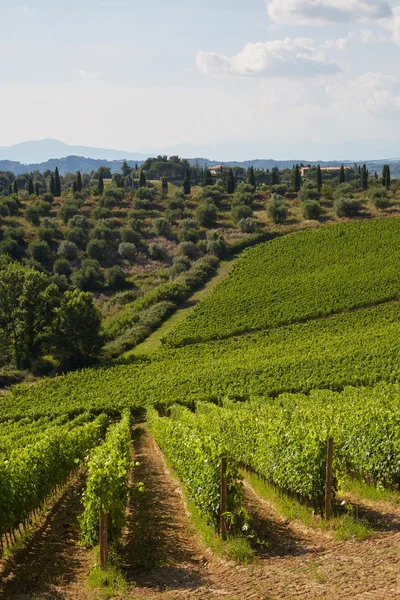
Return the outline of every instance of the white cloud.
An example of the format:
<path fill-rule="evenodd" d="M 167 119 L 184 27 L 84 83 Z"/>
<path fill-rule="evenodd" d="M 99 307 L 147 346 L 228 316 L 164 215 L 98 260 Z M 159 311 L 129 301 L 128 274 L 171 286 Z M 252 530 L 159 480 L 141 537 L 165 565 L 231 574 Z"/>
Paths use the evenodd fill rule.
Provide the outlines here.
<path fill-rule="evenodd" d="M 299 25 L 323 25 L 327 23 L 339 23 L 353 21 L 360 21 L 369 19 L 373 20 L 387 18 L 391 16 L 392 12 L 392 8 L 387 0 L 266 0 L 266 5 L 270 18 L 280 24 Z"/>
<path fill-rule="evenodd" d="M 393 38 L 396 43 L 400 45 L 400 7 L 396 7 L 393 11 L 393 17 L 389 23 L 389 27 L 392 31 L 393 34 Z"/>
<path fill-rule="evenodd" d="M 79 76 L 82 80 L 94 80 L 98 79 L 102 76 L 102 72 L 88 72 L 82 69 L 81 70 L 77 70 L 75 71 Z"/>
<path fill-rule="evenodd" d="M 306 38 L 287 39 L 271 41 L 264 43 L 249 43 L 235 56 L 231 57 L 215 53 L 199 51 L 196 57 L 196 61 L 199 71 L 206 75 L 218 75 L 223 74 L 243 76 L 307 77 L 325 74 L 332 75 L 342 70 L 338 63 L 328 60 L 323 53 L 318 50 L 313 40 Z"/>
<path fill-rule="evenodd" d="M 343 51 L 353 44 L 356 43 L 368 44 L 372 44 L 376 43 L 380 41 L 384 41 L 388 38 L 384 36 L 378 36 L 370 30 L 366 29 L 362 29 L 355 31 L 350 31 L 345 37 L 336 39 L 329 39 L 321 46 L 325 49 L 334 49 Z"/>

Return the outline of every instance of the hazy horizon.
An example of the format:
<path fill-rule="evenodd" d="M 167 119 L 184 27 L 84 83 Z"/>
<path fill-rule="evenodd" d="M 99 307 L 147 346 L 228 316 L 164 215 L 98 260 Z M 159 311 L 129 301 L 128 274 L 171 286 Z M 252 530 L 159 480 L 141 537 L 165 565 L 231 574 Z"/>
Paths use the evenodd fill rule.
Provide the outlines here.
<path fill-rule="evenodd" d="M 400 53 L 400 1 L 373 0 L 249 0 L 245 5 L 237 0 L 198 3 L 179 0 L 170 3 L 154 0 L 150 9 L 136 0 L 32 1 L 18 3 L 5 0 L 1 3 L 2 29 L 0 73 L 3 123 L 0 146 L 10 146 L 27 140 L 58 139 L 75 146 L 105 147 L 145 153 L 175 151 L 185 155 L 202 153 L 226 160 L 295 157 L 319 160 L 374 158 L 396 146 L 400 107 L 400 82 L 396 67 Z"/>

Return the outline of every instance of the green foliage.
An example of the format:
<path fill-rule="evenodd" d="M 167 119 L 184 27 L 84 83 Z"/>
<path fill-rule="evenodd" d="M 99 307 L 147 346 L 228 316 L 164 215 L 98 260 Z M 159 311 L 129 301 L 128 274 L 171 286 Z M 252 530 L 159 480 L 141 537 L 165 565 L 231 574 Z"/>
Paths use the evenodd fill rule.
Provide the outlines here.
<path fill-rule="evenodd" d="M 150 259 L 153 260 L 161 261 L 165 260 L 168 256 L 168 254 L 166 246 L 162 243 L 158 242 L 154 242 L 149 245 L 148 254 Z"/>
<path fill-rule="evenodd" d="M 353 217 L 358 216 L 361 210 L 361 201 L 355 198 L 342 197 L 335 201 L 335 211 L 338 217 Z"/>
<path fill-rule="evenodd" d="M 118 249 L 118 254 L 123 258 L 130 261 L 134 260 L 137 254 L 137 250 L 136 245 L 132 242 L 124 241 L 119 244 Z"/>
<path fill-rule="evenodd" d="M 73 368 L 85 366 L 96 359 L 100 352 L 102 344 L 102 338 L 100 334 L 101 318 L 99 311 L 93 302 L 93 295 L 89 292 L 85 292 L 78 290 L 66 291 L 59 307 L 54 310 L 54 319 L 52 324 L 54 352 L 60 363 L 65 368 Z"/>
<path fill-rule="evenodd" d="M 213 201 L 202 201 L 196 209 L 195 214 L 197 221 L 203 226 L 209 228 L 215 226 L 218 214 L 218 210 Z"/>
<path fill-rule="evenodd" d="M 109 250 L 107 242 L 103 239 L 93 239 L 89 241 L 89 242 L 86 248 L 86 252 L 89 257 L 90 258 L 101 262 L 105 260 L 108 256 Z"/>
<path fill-rule="evenodd" d="M 320 203 L 317 201 L 308 200 L 303 203 L 302 209 L 303 217 L 306 219 L 317 219 L 321 216 L 322 210 Z"/>
<path fill-rule="evenodd" d="M 300 232 L 274 240 L 247 251 L 237 262 L 227 278 L 215 288 L 212 295 L 204 300 L 168 338 L 170 345 L 183 345 L 189 340 L 202 341 L 235 335 L 241 332 L 293 323 L 354 308 L 362 307 L 397 298 L 400 292 L 400 285 L 397 277 L 399 254 L 397 243 L 399 222 L 396 218 L 365 222 L 340 224 L 335 226 Z"/>
<path fill-rule="evenodd" d="M 286 207 L 283 201 L 283 197 L 277 194 L 273 194 L 268 204 L 267 209 L 267 213 L 270 219 L 275 223 L 282 223 L 286 220 L 288 212 Z"/>
<path fill-rule="evenodd" d="M 250 219 L 252 216 L 252 209 L 248 206 L 244 204 L 240 204 L 232 206 L 231 213 L 233 221 L 237 224 L 237 223 L 243 219 Z"/>
<path fill-rule="evenodd" d="M 164 217 L 158 217 L 152 221 L 153 229 L 156 235 L 160 236 L 167 237 L 170 235 L 171 230 L 171 226 L 169 220 Z"/>
<path fill-rule="evenodd" d="M 114 266 L 106 270 L 105 275 L 105 282 L 107 286 L 111 289 L 123 289 L 126 285 L 126 276 L 122 268 L 115 264 Z"/>
<path fill-rule="evenodd" d="M 85 259 L 82 263 L 81 267 L 73 272 L 71 276 L 71 283 L 81 290 L 90 291 L 95 291 L 99 289 L 103 286 L 103 275 L 97 260 L 89 259 Z"/>
<path fill-rule="evenodd" d="M 70 261 L 76 259 L 78 254 L 78 250 L 77 245 L 70 241 L 63 241 L 58 248 L 57 253 L 58 257 L 64 258 Z"/>
<path fill-rule="evenodd" d="M 221 457 L 227 454 L 226 447 L 220 440 L 217 435 L 204 434 L 196 423 L 196 417 L 183 408 L 174 406 L 172 419 L 160 417 L 154 409 L 149 409 L 147 415 L 148 426 L 152 434 L 183 482 L 189 498 L 206 518 L 217 529 L 220 513 L 220 469 Z M 240 510 L 243 493 L 238 471 L 233 461 L 228 460 L 227 478 L 228 486 L 228 511 L 232 517 L 231 522 L 237 519 Z"/>

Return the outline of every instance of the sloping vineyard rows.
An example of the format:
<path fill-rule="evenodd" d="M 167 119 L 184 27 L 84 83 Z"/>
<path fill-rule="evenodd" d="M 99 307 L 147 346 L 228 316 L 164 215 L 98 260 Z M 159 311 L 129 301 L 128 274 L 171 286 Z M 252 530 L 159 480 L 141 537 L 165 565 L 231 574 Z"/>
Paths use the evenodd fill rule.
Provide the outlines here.
<path fill-rule="evenodd" d="M 34 509 L 38 509 L 44 501 L 58 485 L 65 482 L 69 475 L 85 458 L 89 449 L 97 445 L 100 439 L 104 436 L 108 423 L 108 416 L 101 415 L 93 421 L 70 429 L 68 426 L 57 428 L 36 442 L 24 448 L 20 447 L 12 452 L 6 457 L 0 457 L 0 536 L 13 530 L 20 524 L 25 522 Z"/>
<path fill-rule="evenodd" d="M 131 464 L 131 415 L 129 410 L 125 410 L 120 421 L 109 428 L 104 443 L 92 451 L 87 467 L 88 476 L 85 491 L 83 497 L 84 512 L 79 518 L 81 529 L 81 538 L 84 543 L 89 546 L 95 545 L 99 540 L 99 522 L 100 506 L 107 517 L 108 533 L 109 542 L 118 539 L 124 523 L 124 514 L 128 491 L 128 477 Z"/>
<path fill-rule="evenodd" d="M 400 297 L 400 280 L 398 276 L 400 260 L 400 248 L 398 244 L 400 229 L 400 219 L 394 218 L 364 222 L 340 224 L 291 234 L 246 251 L 237 262 L 227 278 L 218 285 L 210 296 L 202 301 L 181 325 L 161 340 L 168 346 L 175 347 L 209 340 L 226 338 L 237 334 L 299 322 L 356 308 L 370 306 Z"/>
<path fill-rule="evenodd" d="M 177 403 L 187 404 L 197 400 L 213 400 L 228 397 L 242 399 L 291 392 L 307 393 L 316 388 L 340 390 L 347 385 L 358 386 L 372 386 L 380 381 L 395 382 L 400 381 L 400 303 L 393 301 L 389 304 L 266 332 L 215 342 L 157 353 L 150 361 L 132 365 L 78 372 L 25 389 L 18 390 L 0 403 L 0 419 L 17 414 L 50 414 L 89 409 L 117 412 L 126 406 L 136 410 L 141 406 L 159 404 L 167 406 Z"/>
<path fill-rule="evenodd" d="M 210 524 L 218 528 L 220 509 L 221 457 L 226 454 L 226 445 L 213 435 L 205 434 L 180 418 L 180 407 L 176 407 L 174 418 L 160 417 L 154 408 L 148 409 L 147 420 L 150 431 L 168 460 L 177 473 L 184 485 L 189 498 Z M 242 486 L 237 468 L 234 463 L 228 461 L 227 469 L 228 509 L 233 525 L 240 519 L 242 495 Z"/>

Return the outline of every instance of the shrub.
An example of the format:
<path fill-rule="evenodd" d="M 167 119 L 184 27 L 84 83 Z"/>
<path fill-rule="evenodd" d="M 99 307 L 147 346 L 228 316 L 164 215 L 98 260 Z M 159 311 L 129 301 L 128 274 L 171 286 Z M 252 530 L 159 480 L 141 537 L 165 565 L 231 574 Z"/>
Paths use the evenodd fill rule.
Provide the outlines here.
<path fill-rule="evenodd" d="M 179 256 L 174 259 L 173 264 L 168 271 L 169 278 L 173 278 L 182 273 L 188 270 L 191 266 L 191 262 L 189 258 L 185 256 Z"/>
<path fill-rule="evenodd" d="M 150 200 L 147 199 L 135 198 L 135 205 L 136 209 L 139 209 L 145 211 L 149 211 L 152 209 L 152 205 Z"/>
<path fill-rule="evenodd" d="M 168 256 L 166 248 L 163 243 L 155 242 L 149 245 L 149 256 L 151 260 L 165 260 Z"/>
<path fill-rule="evenodd" d="M 220 233 L 214 231 L 208 233 L 207 238 L 206 250 L 208 254 L 212 254 L 219 257 L 226 251 L 226 244 L 224 239 Z"/>
<path fill-rule="evenodd" d="M 235 223 L 238 223 L 240 220 L 250 218 L 252 217 L 252 209 L 248 206 L 243 204 L 239 204 L 232 207 L 231 212 L 232 218 Z"/>
<path fill-rule="evenodd" d="M 47 265 L 50 263 L 52 254 L 49 246 L 47 242 L 35 240 L 29 244 L 28 249 L 28 255 L 36 261 L 37 261 L 42 265 Z"/>
<path fill-rule="evenodd" d="M 387 194 L 386 190 L 383 188 L 371 188 L 368 194 L 371 202 L 376 209 L 381 210 L 390 207 L 390 201 Z"/>
<path fill-rule="evenodd" d="M 122 242 L 119 244 L 118 251 L 119 255 L 124 259 L 130 260 L 134 260 L 137 254 L 137 249 L 135 244 L 130 242 Z"/>
<path fill-rule="evenodd" d="M 308 200 L 303 203 L 302 211 L 303 213 L 303 217 L 306 219 L 318 219 L 321 215 L 322 211 L 321 206 L 319 202 L 315 200 Z"/>
<path fill-rule="evenodd" d="M 237 224 L 237 225 L 242 233 L 254 233 L 256 230 L 256 223 L 253 219 L 249 218 L 241 218 Z"/>
<path fill-rule="evenodd" d="M 117 265 L 105 270 L 105 281 L 107 286 L 111 289 L 123 289 L 126 285 L 126 276 L 123 270 Z"/>
<path fill-rule="evenodd" d="M 88 237 L 86 231 L 77 227 L 75 227 L 66 231 L 65 235 L 67 240 L 75 244 L 78 248 L 82 249 L 86 246 Z"/>
<path fill-rule="evenodd" d="M 142 237 L 138 231 L 128 227 L 129 228 L 126 228 L 122 229 L 120 233 L 121 241 L 124 242 L 134 243 L 137 247 L 141 245 L 142 241 Z"/>
<path fill-rule="evenodd" d="M 319 198 L 319 191 L 317 185 L 312 182 L 305 182 L 301 188 L 301 189 L 298 195 L 299 199 L 303 202 L 311 200 L 314 200 Z"/>
<path fill-rule="evenodd" d="M 199 224 L 197 220 L 190 218 L 181 221 L 179 227 L 179 231 L 178 236 L 181 242 L 187 241 L 196 242 L 199 238 L 200 234 L 199 229 Z"/>
<path fill-rule="evenodd" d="M 71 267 L 69 261 L 65 258 L 59 258 L 54 262 L 53 269 L 53 273 L 57 275 L 65 275 L 67 278 L 71 273 Z"/>
<path fill-rule="evenodd" d="M 0 254 L 4 255 L 6 254 L 15 259 L 18 259 L 22 257 L 24 253 L 24 249 L 18 243 L 18 241 L 10 237 L 7 237 L 0 242 Z"/>
<path fill-rule="evenodd" d="M 72 273 L 71 278 L 73 285 L 82 290 L 87 291 L 94 291 L 101 288 L 103 285 L 104 279 L 100 269 L 99 264 L 96 260 L 86 259 L 82 264 L 81 268 Z"/>
<path fill-rule="evenodd" d="M 25 215 L 27 219 L 35 225 L 39 224 L 39 218 L 47 213 L 49 213 L 51 209 L 51 205 L 47 202 L 39 201 L 32 204 L 28 205 L 25 211 Z"/>
<path fill-rule="evenodd" d="M 179 246 L 178 251 L 180 255 L 185 256 L 192 260 L 196 260 L 199 256 L 200 255 L 200 251 L 197 245 L 194 243 L 190 241 L 183 241 Z"/>
<path fill-rule="evenodd" d="M 104 261 L 107 257 L 109 250 L 108 246 L 105 240 L 101 239 L 92 239 L 88 244 L 86 248 L 86 252 L 89 257 L 97 261 Z"/>
<path fill-rule="evenodd" d="M 170 223 L 167 219 L 163 217 L 158 217 L 160 218 L 157 218 L 152 221 L 153 229 L 156 235 L 166 237 L 169 235 L 171 230 Z"/>
<path fill-rule="evenodd" d="M 71 201 L 65 201 L 64 203 L 59 210 L 59 215 L 62 220 L 66 225 L 70 219 L 79 212 L 80 208 L 79 204 L 77 202 Z"/>
<path fill-rule="evenodd" d="M 218 212 L 217 208 L 213 202 L 209 200 L 209 201 L 205 202 L 205 201 L 200 204 L 197 208 L 195 212 L 196 218 L 199 223 L 203 226 L 209 228 L 215 226 L 217 218 Z"/>
<path fill-rule="evenodd" d="M 252 193 L 246 192 L 237 192 L 237 190 L 233 197 L 232 204 L 233 205 L 246 204 L 244 205 L 250 206 L 253 202 L 254 198 Z"/>
<path fill-rule="evenodd" d="M 54 202 L 54 196 L 49 192 L 47 192 L 42 195 L 42 200 L 51 204 Z"/>
<path fill-rule="evenodd" d="M 321 191 L 321 195 L 325 198 L 331 200 L 333 197 L 333 189 L 331 185 L 326 183 L 325 182 L 322 186 Z"/>
<path fill-rule="evenodd" d="M 108 222 L 103 220 L 98 222 L 91 232 L 90 236 L 93 239 L 111 241 L 116 237 L 113 230 Z"/>
<path fill-rule="evenodd" d="M 267 208 L 267 213 L 273 222 L 277 224 L 279 223 L 283 223 L 287 217 L 287 209 L 283 202 L 283 198 L 277 194 L 273 194 Z"/>
<path fill-rule="evenodd" d="M 255 190 L 255 188 L 251 185 L 248 183 L 244 182 L 240 182 L 236 187 L 236 191 L 237 193 L 250 194 L 254 194 Z"/>
<path fill-rule="evenodd" d="M 123 200 L 124 196 L 124 192 L 122 189 L 114 187 L 110 187 L 104 191 L 104 198 L 110 199 L 114 200 L 116 204 L 118 204 Z"/>
<path fill-rule="evenodd" d="M 156 192 L 155 188 L 141 187 L 140 187 L 136 190 L 135 195 L 135 204 L 137 200 L 146 200 L 150 202 L 154 200 L 156 193 Z"/>
<path fill-rule="evenodd" d="M 167 203 L 167 208 L 170 210 L 174 210 L 179 209 L 183 211 L 185 207 L 185 196 L 183 192 L 179 191 L 177 191 L 173 199 L 169 199 Z"/>
<path fill-rule="evenodd" d="M 344 183 L 339 185 L 336 189 L 333 194 L 333 199 L 335 200 L 339 200 L 344 197 L 351 198 L 353 198 L 354 194 L 354 187 L 349 183 Z"/>
<path fill-rule="evenodd" d="M 0 218 L 4 218 L 9 216 L 10 215 L 10 211 L 8 207 L 3 203 L 0 203 Z"/>
<path fill-rule="evenodd" d="M 288 187 L 286 185 L 282 184 L 277 184 L 272 186 L 271 187 L 271 193 L 273 194 L 277 194 L 281 196 L 285 196 L 288 191 Z"/>
<path fill-rule="evenodd" d="M 72 260 L 76 259 L 78 253 L 78 249 L 75 243 L 74 243 L 70 241 L 63 241 L 60 245 L 58 249 L 57 254 L 59 257 L 64 258 L 68 260 Z"/>
<path fill-rule="evenodd" d="M 86 216 L 78 214 L 69 219 L 68 222 L 67 226 L 70 230 L 76 227 L 86 230 L 90 230 L 90 223 Z"/>
<path fill-rule="evenodd" d="M 360 212 L 361 208 L 361 202 L 355 198 L 341 197 L 335 201 L 335 209 L 337 216 L 342 217 L 353 217 L 357 216 Z"/>
<path fill-rule="evenodd" d="M 92 215 L 95 220 L 107 219 L 112 217 L 112 211 L 108 208 L 98 206 L 92 211 Z"/>

